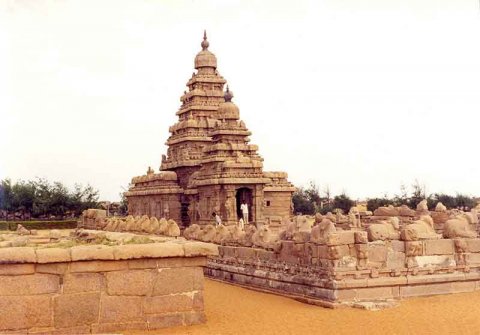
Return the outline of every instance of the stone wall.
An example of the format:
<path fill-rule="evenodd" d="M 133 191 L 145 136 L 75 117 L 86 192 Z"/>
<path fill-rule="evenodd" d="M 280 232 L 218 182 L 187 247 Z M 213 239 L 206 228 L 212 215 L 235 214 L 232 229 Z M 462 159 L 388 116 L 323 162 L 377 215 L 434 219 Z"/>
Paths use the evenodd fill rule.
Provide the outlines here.
<path fill-rule="evenodd" d="M 338 307 L 364 301 L 381 301 L 408 297 L 473 291 L 480 288 L 480 239 L 444 239 L 413 241 L 401 241 L 397 240 L 368 242 L 364 232 L 344 231 L 332 234 L 328 240 L 321 244 L 309 242 L 305 243 L 296 243 L 292 241 L 282 241 L 278 251 L 247 247 L 231 246 L 219 246 L 219 256 L 210 257 L 205 271 L 208 276 L 230 282 L 294 297 L 300 300 L 329 307 Z"/>
<path fill-rule="evenodd" d="M 45 248 L 21 247 L 0 249 L 0 330 L 1 334 L 76 334 L 113 332 L 130 329 L 141 330 L 154 329 L 173 326 L 198 324 L 205 321 L 203 298 L 203 267 L 206 263 L 206 256 L 217 254 L 216 246 L 204 243 L 174 242 L 123 245 L 117 246 L 91 245 L 76 246 L 69 248 Z"/>

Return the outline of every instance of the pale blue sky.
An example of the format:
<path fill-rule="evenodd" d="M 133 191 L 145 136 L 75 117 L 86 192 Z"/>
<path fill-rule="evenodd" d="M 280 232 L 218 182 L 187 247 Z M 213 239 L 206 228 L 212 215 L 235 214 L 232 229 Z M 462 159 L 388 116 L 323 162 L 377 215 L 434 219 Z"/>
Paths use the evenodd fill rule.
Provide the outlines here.
<path fill-rule="evenodd" d="M 31 179 L 37 176 L 72 183 L 89 183 L 100 190 L 102 199 L 116 200 L 121 189 L 134 176 L 145 173 L 149 165 L 158 169 L 170 126 L 180 105 L 179 99 L 192 72 L 194 55 L 199 51 L 203 28 L 207 29 L 211 50 L 218 58 L 218 70 L 227 79 L 245 123 L 253 131 L 252 142 L 259 146 L 266 170 L 288 171 L 291 182 L 301 186 L 313 179 L 321 186 L 329 185 L 335 194 L 345 190 L 353 199 L 395 194 L 403 183 L 410 185 L 417 179 L 426 185 L 428 192 L 460 192 L 479 195 L 480 57 L 479 0 L 435 1 L 192 1 L 1 1 L 0 9 L 0 177 Z"/>

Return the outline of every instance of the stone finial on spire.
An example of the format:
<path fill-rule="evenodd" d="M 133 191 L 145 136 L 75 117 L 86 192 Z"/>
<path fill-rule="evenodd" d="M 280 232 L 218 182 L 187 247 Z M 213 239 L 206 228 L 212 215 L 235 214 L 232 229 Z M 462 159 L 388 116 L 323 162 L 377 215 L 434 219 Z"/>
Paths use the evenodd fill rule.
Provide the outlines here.
<path fill-rule="evenodd" d="M 208 43 L 206 31 L 205 29 L 204 31 L 203 42 L 202 40 L 201 46 L 203 50 L 207 50 L 209 46 L 209 41 Z"/>
<path fill-rule="evenodd" d="M 229 89 L 229 86 L 227 85 L 225 94 L 224 95 L 225 102 L 231 102 L 231 101 L 233 97 L 233 91 L 232 93 Z"/>

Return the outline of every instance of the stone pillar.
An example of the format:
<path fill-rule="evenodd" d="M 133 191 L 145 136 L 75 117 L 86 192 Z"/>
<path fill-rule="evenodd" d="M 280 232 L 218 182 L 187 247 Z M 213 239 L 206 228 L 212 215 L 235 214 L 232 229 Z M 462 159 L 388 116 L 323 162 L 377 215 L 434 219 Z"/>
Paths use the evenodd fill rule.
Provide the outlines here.
<path fill-rule="evenodd" d="M 255 185 L 254 189 L 253 200 L 254 205 L 253 212 L 253 218 L 252 218 L 255 223 L 257 227 L 257 228 L 262 226 L 266 223 L 265 222 L 263 214 L 263 202 L 264 198 L 263 189 L 263 185 Z"/>

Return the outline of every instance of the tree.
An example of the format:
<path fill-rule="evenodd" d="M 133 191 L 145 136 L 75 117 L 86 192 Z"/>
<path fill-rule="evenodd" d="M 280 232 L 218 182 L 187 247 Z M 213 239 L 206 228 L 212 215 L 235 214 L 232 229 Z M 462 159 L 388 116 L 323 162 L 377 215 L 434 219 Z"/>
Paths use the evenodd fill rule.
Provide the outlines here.
<path fill-rule="evenodd" d="M 337 208 L 341 209 L 344 213 L 348 213 L 351 207 L 355 205 L 355 202 L 351 199 L 344 193 L 341 193 L 343 194 L 334 197 L 333 202 L 333 208 Z"/>
<path fill-rule="evenodd" d="M 308 195 L 302 187 L 300 187 L 295 191 L 292 197 L 292 201 L 294 206 L 294 212 L 297 213 L 307 214 L 310 215 L 315 213 L 315 206 Z"/>
<path fill-rule="evenodd" d="M 367 200 L 367 209 L 372 212 L 376 210 L 377 208 L 395 204 L 394 203 L 393 200 L 387 198 L 386 195 L 382 198 L 372 198 Z"/>

